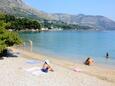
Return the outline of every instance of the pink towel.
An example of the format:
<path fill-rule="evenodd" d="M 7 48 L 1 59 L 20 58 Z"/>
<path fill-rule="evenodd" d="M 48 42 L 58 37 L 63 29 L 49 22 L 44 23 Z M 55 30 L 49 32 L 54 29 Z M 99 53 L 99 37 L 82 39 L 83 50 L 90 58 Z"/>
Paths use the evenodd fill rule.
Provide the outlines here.
<path fill-rule="evenodd" d="M 75 72 L 80 72 L 81 70 L 81 69 L 77 67 L 73 69 Z"/>

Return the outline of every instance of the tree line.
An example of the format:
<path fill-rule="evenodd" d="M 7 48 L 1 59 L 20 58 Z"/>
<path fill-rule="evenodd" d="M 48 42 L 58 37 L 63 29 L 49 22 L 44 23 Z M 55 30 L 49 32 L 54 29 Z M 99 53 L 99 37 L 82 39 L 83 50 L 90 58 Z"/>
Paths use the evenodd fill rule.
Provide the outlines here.
<path fill-rule="evenodd" d="M 32 30 L 30 29 L 39 30 L 41 29 L 41 25 L 38 21 L 26 18 L 22 17 L 17 17 L 13 15 L 10 15 L 2 13 L 0 15 L 0 21 L 2 21 L 6 23 L 8 23 L 8 25 L 4 28 L 8 29 L 12 29 L 14 31 L 27 30 Z"/>
<path fill-rule="evenodd" d="M 88 26 L 83 26 L 76 24 L 68 24 L 64 22 L 60 21 L 54 21 L 56 20 L 52 21 L 44 20 L 43 25 L 43 26 L 47 28 L 52 29 L 52 27 L 55 28 L 62 28 L 64 30 L 72 30 L 70 29 L 75 30 L 73 29 L 78 30 L 87 30 L 92 28 Z"/>

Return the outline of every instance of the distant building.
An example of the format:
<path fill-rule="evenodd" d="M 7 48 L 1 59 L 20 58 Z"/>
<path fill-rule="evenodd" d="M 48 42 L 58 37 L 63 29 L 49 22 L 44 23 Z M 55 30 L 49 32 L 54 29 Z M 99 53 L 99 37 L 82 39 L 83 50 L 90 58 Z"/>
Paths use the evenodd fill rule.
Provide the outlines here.
<path fill-rule="evenodd" d="M 42 31 L 47 31 L 49 29 L 47 28 L 41 28 Z"/>

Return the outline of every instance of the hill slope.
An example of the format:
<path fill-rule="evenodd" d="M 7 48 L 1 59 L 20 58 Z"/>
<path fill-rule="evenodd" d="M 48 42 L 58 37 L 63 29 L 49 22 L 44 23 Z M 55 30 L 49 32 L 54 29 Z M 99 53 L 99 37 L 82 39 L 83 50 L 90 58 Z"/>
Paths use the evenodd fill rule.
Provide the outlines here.
<path fill-rule="evenodd" d="M 22 1 L 24 0 L 0 0 L 0 11 L 10 14 L 11 14 L 23 17 L 27 17 L 37 19 L 42 20 L 46 19 L 45 20 L 53 21 L 52 20 L 60 21 L 70 24 L 78 24 L 84 26 L 88 26 L 94 29 L 105 30 L 115 30 L 115 22 L 103 16 L 98 16 L 86 15 L 82 14 L 76 15 L 63 14 L 59 13 L 55 14 L 51 14 L 38 10 L 35 9 L 27 5 Z"/>
<path fill-rule="evenodd" d="M 16 15 L 19 16 L 28 17 L 38 19 L 52 19 L 49 14 L 39 10 L 37 10 L 27 5 L 22 1 L 24 0 L 0 0 L 0 11 L 10 14 Z"/>
<path fill-rule="evenodd" d="M 70 23 L 73 24 L 77 24 L 85 26 L 89 26 L 95 29 L 100 29 L 104 30 L 102 29 L 109 30 L 107 29 L 111 30 L 115 29 L 115 22 L 103 16 L 97 16 L 87 15 L 81 14 L 75 15 L 61 14 L 57 13 L 59 14 L 55 14 L 52 16 L 56 16 L 54 17 L 58 19 L 57 20 L 69 23 L 70 25 Z"/>

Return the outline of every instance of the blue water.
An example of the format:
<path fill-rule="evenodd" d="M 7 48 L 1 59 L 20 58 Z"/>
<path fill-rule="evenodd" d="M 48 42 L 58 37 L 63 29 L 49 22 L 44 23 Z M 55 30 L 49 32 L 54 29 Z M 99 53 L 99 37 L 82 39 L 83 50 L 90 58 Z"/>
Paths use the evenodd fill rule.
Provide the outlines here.
<path fill-rule="evenodd" d="M 94 31 L 64 31 L 60 32 L 21 32 L 20 35 L 28 45 L 28 40 L 32 40 L 33 42 L 33 51 L 38 52 L 40 52 L 46 54 L 57 56 L 72 60 L 77 61 L 81 61 L 81 62 L 85 60 L 88 56 L 92 57 L 95 61 L 97 63 L 99 63 L 109 65 L 115 66 L 115 31 L 102 31 L 98 32 Z M 111 58 L 107 61 L 105 57 L 106 52 L 108 52 L 110 57 Z"/>

